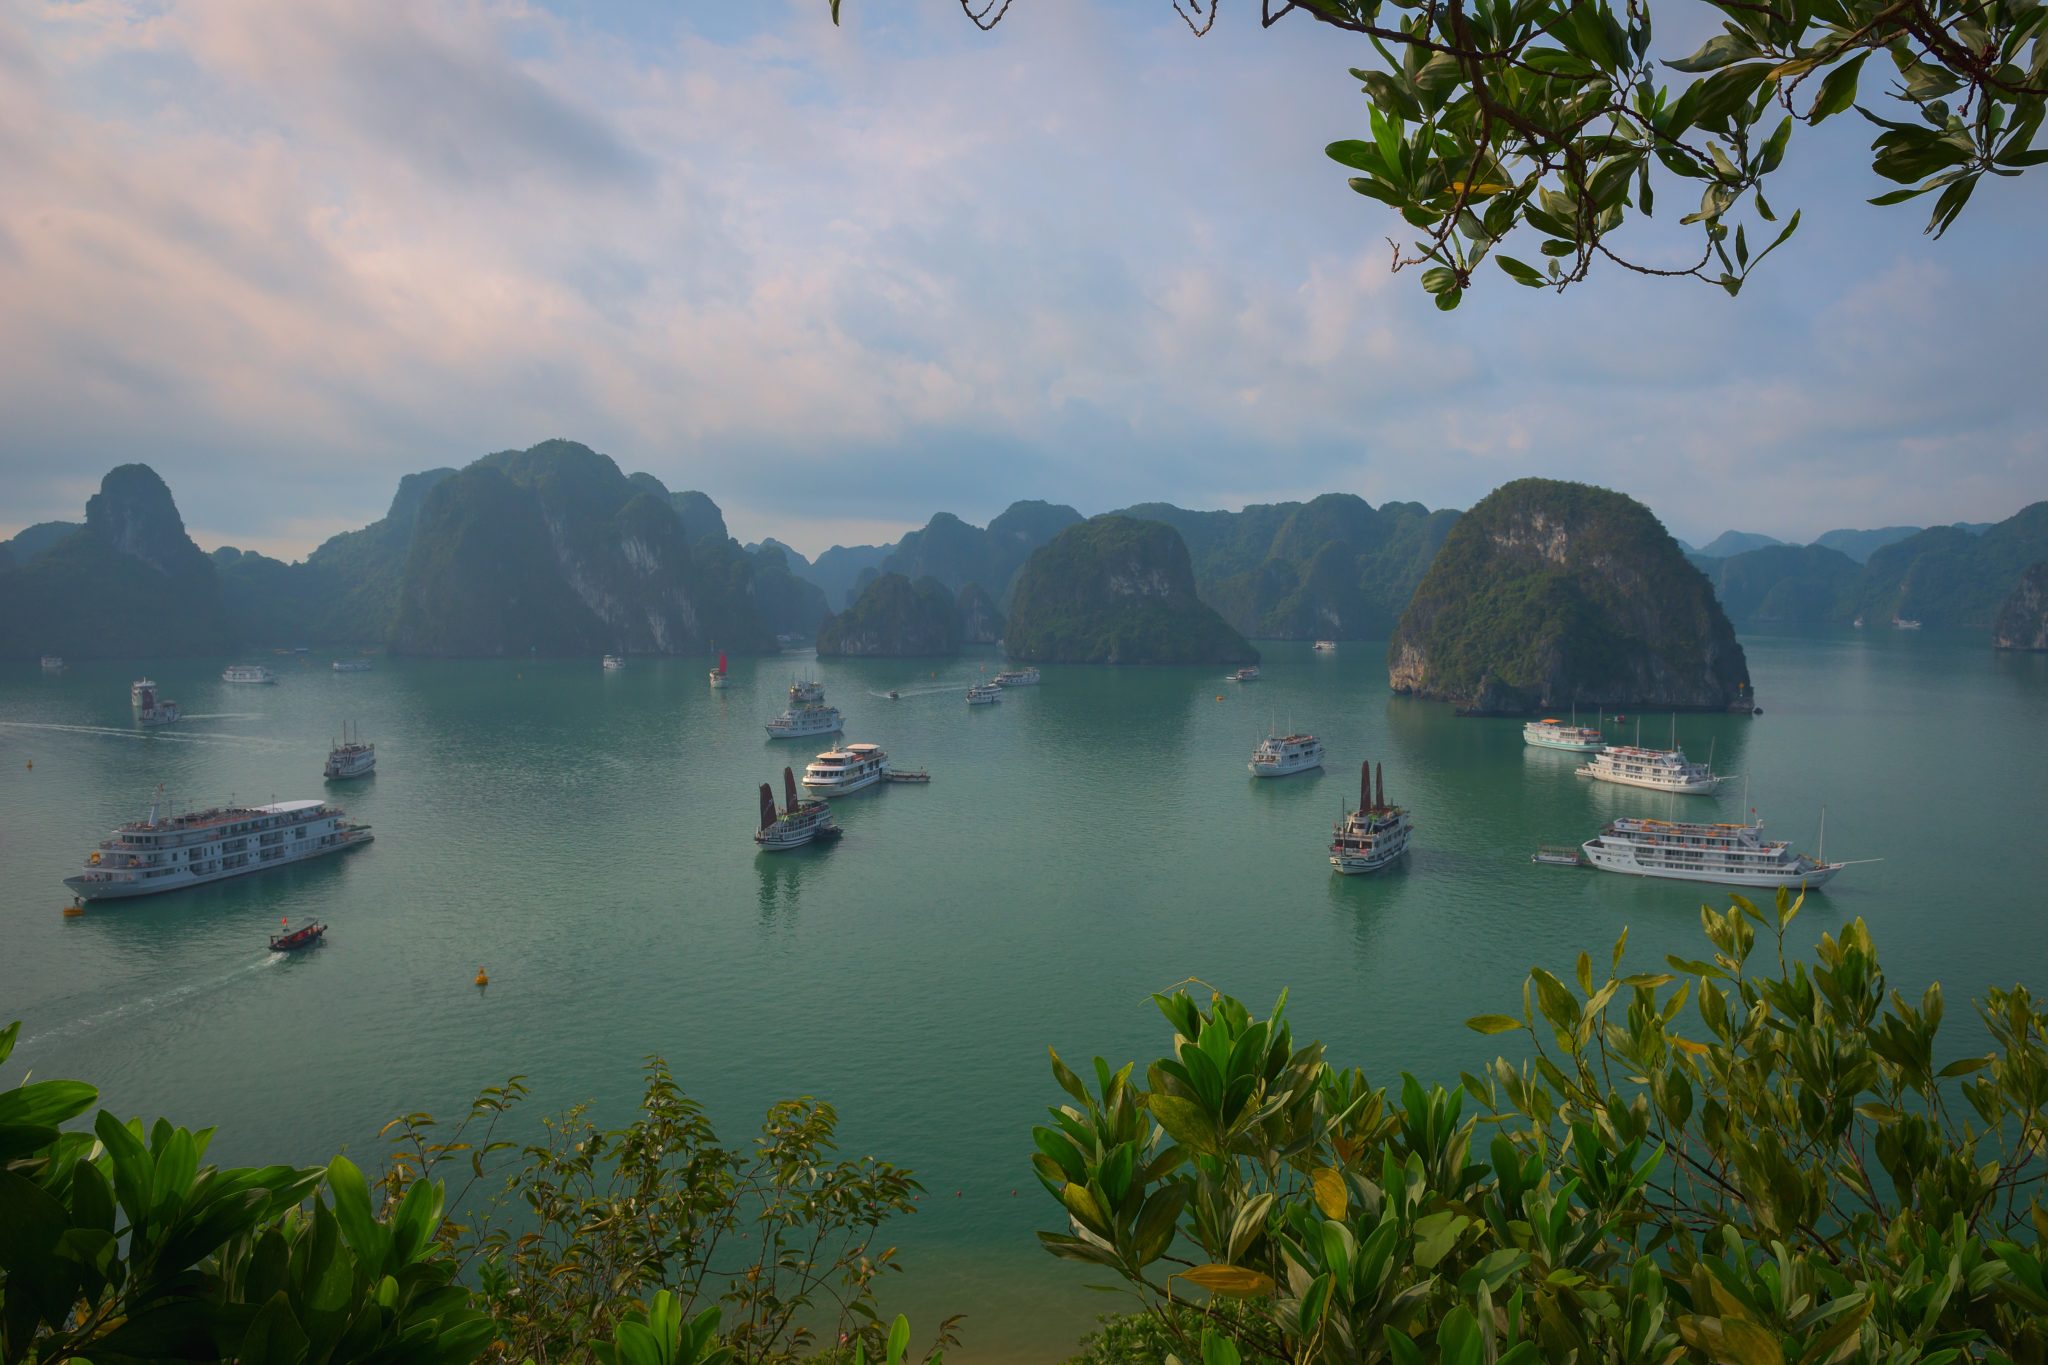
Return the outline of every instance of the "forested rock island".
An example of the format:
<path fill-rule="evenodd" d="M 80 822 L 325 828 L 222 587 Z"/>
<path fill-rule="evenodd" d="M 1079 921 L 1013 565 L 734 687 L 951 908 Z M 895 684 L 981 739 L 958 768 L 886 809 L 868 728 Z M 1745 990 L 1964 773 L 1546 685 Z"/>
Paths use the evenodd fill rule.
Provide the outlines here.
<path fill-rule="evenodd" d="M 1027 661 L 1128 664 L 1244 664 L 1258 661 L 1258 651 L 1197 595 L 1189 553 L 1178 532 L 1164 523 L 1109 514 L 1068 528 L 1027 560 L 1017 582 L 1005 636 L 1008 656 Z"/>

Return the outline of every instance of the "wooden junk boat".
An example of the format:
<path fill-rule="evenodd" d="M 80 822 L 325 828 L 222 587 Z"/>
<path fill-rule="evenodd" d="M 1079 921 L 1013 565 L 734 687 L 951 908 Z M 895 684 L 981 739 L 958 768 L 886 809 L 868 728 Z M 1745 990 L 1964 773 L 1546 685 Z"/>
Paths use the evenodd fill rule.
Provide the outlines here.
<path fill-rule="evenodd" d="M 276 952 L 294 951 L 319 946 L 324 943 L 325 925 L 316 921 L 295 931 L 288 930 L 288 921 L 281 917 L 280 923 L 288 932 L 269 935 L 268 943 L 270 950 Z"/>
<path fill-rule="evenodd" d="M 792 768 L 784 767 L 786 806 L 778 813 L 771 784 L 763 783 L 759 789 L 760 823 L 752 838 L 763 851 L 778 851 L 796 848 L 814 842 L 823 842 L 838 838 L 844 831 L 831 819 L 829 805 L 824 799 L 799 797 Z"/>

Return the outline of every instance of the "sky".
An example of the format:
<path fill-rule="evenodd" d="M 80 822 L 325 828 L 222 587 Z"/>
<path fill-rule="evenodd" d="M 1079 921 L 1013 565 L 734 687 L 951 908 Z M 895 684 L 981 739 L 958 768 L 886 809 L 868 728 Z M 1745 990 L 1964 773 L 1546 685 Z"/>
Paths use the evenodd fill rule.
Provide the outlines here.
<path fill-rule="evenodd" d="M 139 459 L 165 476 L 196 539 L 292 557 L 381 515 L 401 475 L 560 435 L 717 500 L 740 539 L 774 536 L 803 551 L 892 538 L 942 509 L 982 523 L 1016 498 L 1042 497 L 1093 513 L 1148 499 L 1219 508 L 1340 491 L 1461 508 L 1523 474 L 1583 479 L 1633 493 L 1696 545 L 1730 526 L 1802 541 L 1830 528 L 1998 520 L 2048 493 L 2046 172 L 1985 185 L 1943 241 L 1924 238 L 1922 207 L 1872 208 L 1866 125 L 1851 116 L 1796 139 L 1770 198 L 1803 226 L 1741 294 L 1606 271 L 1559 296 L 1490 279 L 1448 315 L 1389 267 L 1392 214 L 1350 191 L 1323 144 L 1367 133 L 1350 38 L 1297 16 L 1263 32 L 1248 1 L 1197 41 L 1161 0 L 1019 0 L 994 33 L 978 33 L 950 0 L 846 0 L 839 29 L 820 0 L 465 0 L 0 0 L 0 536 L 43 518 L 76 519 L 107 468 Z"/>

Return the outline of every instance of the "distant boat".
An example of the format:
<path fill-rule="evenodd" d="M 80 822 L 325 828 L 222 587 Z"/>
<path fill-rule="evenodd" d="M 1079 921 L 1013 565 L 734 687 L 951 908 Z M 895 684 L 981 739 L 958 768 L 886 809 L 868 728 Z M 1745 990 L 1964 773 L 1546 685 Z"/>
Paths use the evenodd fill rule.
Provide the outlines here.
<path fill-rule="evenodd" d="M 1368 760 L 1362 767 L 1361 806 L 1335 825 L 1328 861 L 1343 875 L 1358 875 L 1380 870 L 1406 854 L 1414 824 L 1406 809 L 1385 803 L 1382 765 L 1375 795 L 1373 766 Z"/>
<path fill-rule="evenodd" d="M 350 737 L 348 723 L 344 722 L 343 737 L 340 742 L 333 744 L 323 769 L 323 778 L 330 781 L 345 780 L 374 775 L 376 759 L 374 744 L 361 741 L 359 735 Z"/>
<path fill-rule="evenodd" d="M 792 681 L 788 694 L 791 706 L 797 706 L 823 702 L 825 694 L 822 682 L 800 678 Z"/>
<path fill-rule="evenodd" d="M 999 703 L 1003 700 L 1003 689 L 1000 684 L 993 682 L 979 682 L 969 686 L 966 692 L 966 703 L 971 706 Z"/>
<path fill-rule="evenodd" d="M 625 669 L 627 661 L 624 655 L 607 654 L 602 657 L 601 667 L 605 671 L 620 671 Z"/>
<path fill-rule="evenodd" d="M 139 709 L 143 706 L 146 693 L 153 695 L 157 685 L 153 680 L 147 677 L 135 679 L 131 684 L 131 707 Z"/>
<path fill-rule="evenodd" d="M 1523 732 L 1525 743 L 1533 746 L 1579 752 L 1597 752 L 1605 747 L 1604 737 L 1599 729 L 1565 724 L 1554 717 L 1526 723 Z"/>
<path fill-rule="evenodd" d="M 368 672 L 373 668 L 370 659 L 359 659 L 337 660 L 333 661 L 331 665 L 332 671 L 339 673 Z"/>
<path fill-rule="evenodd" d="M 1923 628 L 1923 623 L 1917 619 L 1912 619 L 1895 616 L 1892 622 L 1895 629 L 1916 631 Z"/>
<path fill-rule="evenodd" d="M 1578 775 L 1606 782 L 1681 794 L 1704 794 L 1713 792 L 1725 779 L 1712 773 L 1711 764 L 1689 761 L 1682 749 L 1657 750 L 1630 746 L 1614 746 L 1597 754 L 1593 761 L 1577 769 Z"/>
<path fill-rule="evenodd" d="M 1582 847 L 1592 865 L 1600 870 L 1639 876 L 1741 886 L 1819 889 L 1848 864 L 1792 851 L 1788 842 L 1764 840 L 1761 819 L 1750 824 L 1690 823 L 1628 818 L 1615 820 Z"/>
<path fill-rule="evenodd" d="M 1247 766 L 1254 775 L 1261 778 L 1275 778 L 1320 768 L 1324 758 L 1324 746 L 1315 735 L 1303 731 L 1282 736 L 1270 734 L 1256 746 Z"/>
<path fill-rule="evenodd" d="M 767 731 L 772 738 L 801 738 L 814 735 L 835 733 L 841 730 L 843 723 L 841 712 L 835 706 L 818 704 L 791 707 L 765 724 Z"/>
<path fill-rule="evenodd" d="M 879 746 L 869 743 L 857 743 L 820 753 L 807 768 L 801 780 L 805 788 L 819 793 L 845 794 L 860 790 L 883 780 L 891 772 L 887 755 Z"/>
<path fill-rule="evenodd" d="M 994 682 L 1001 687 L 1034 686 L 1040 684 L 1041 676 L 1037 667 L 1028 666 L 1020 670 L 1009 670 L 998 672 L 994 677 Z"/>
<path fill-rule="evenodd" d="M 267 666 L 258 664 L 232 664 L 223 671 L 221 678 L 223 682 L 234 684 L 274 684 L 277 680 L 276 674 Z"/>
<path fill-rule="evenodd" d="M 1331 640 L 1316 640 L 1312 647 L 1313 652 L 1326 653 L 1334 653 L 1337 647 L 1335 642 Z"/>
<path fill-rule="evenodd" d="M 137 680 L 131 687 L 131 698 L 137 722 L 143 726 L 153 728 L 171 724 L 180 719 L 182 712 L 178 702 L 159 698 L 156 693 L 154 682 L 146 678 Z"/>
<path fill-rule="evenodd" d="M 1227 675 L 1226 680 L 1242 683 L 1259 680 L 1261 676 L 1260 669 L 1256 666 L 1246 666 L 1238 668 L 1232 675 Z"/>
<path fill-rule="evenodd" d="M 270 935 L 268 941 L 270 950 L 274 952 L 295 951 L 324 944 L 325 925 L 317 922 L 305 926 L 295 931 L 288 930 L 288 921 L 282 916 L 279 923 L 287 932 Z"/>
<path fill-rule="evenodd" d="M 759 790 L 760 823 L 753 836 L 755 842 L 762 851 L 782 851 L 803 846 L 817 840 L 837 837 L 841 831 L 831 818 L 828 802 L 822 799 L 798 797 L 793 771 L 786 766 L 783 774 L 787 806 L 777 811 L 772 786 L 762 783 Z"/>
<path fill-rule="evenodd" d="M 40 664 L 42 671 L 49 673 L 62 673 L 67 666 L 62 656 L 47 655 L 41 657 Z"/>
<path fill-rule="evenodd" d="M 1548 865 L 1577 867 L 1584 864 L 1584 859 L 1579 848 L 1575 846 L 1564 846 L 1542 845 L 1531 857 L 1531 863 Z"/>
<path fill-rule="evenodd" d="M 726 652 L 720 650 L 717 667 L 709 672 L 708 678 L 710 687 L 715 690 L 723 690 L 728 686 L 729 680 Z"/>

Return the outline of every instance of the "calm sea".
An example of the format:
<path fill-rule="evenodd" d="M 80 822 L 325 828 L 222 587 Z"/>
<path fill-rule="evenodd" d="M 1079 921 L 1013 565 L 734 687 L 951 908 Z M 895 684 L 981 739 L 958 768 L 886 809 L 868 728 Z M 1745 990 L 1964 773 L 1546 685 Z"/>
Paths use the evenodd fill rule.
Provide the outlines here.
<path fill-rule="evenodd" d="M 1623 812 L 1740 819 L 1745 793 L 1773 830 L 1811 848 L 1825 804 L 1828 854 L 1885 860 L 1845 871 L 1796 925 L 1804 942 L 1856 915 L 1869 920 L 1894 985 L 1945 980 L 1954 1028 L 1974 1028 L 1962 1001 L 1992 982 L 2048 987 L 2048 657 L 1995 654 L 1977 638 L 1881 633 L 1745 640 L 1764 716 L 1677 718 L 1681 744 L 1741 777 L 1716 797 L 1666 798 L 1577 780 L 1574 756 L 1525 748 L 1516 722 L 1458 720 L 1440 705 L 1388 698 L 1381 644 L 1268 646 L 1263 682 L 1225 684 L 1216 669 L 1045 668 L 1043 685 L 970 710 L 960 688 L 995 661 L 738 661 L 731 689 L 709 691 L 702 661 L 467 663 L 386 660 L 362 675 L 282 660 L 276 687 L 223 685 L 218 662 L 85 663 L 54 679 L 15 664 L 0 674 L 0 1017 L 26 1020 L 14 1067 L 95 1081 L 111 1109 L 218 1127 L 216 1159 L 317 1161 L 339 1149 L 375 1162 L 380 1125 L 407 1109 L 456 1113 L 479 1087 L 523 1072 L 543 1109 L 589 1100 L 617 1117 L 637 1094 L 640 1058 L 659 1052 L 737 1142 L 774 1098 L 813 1093 L 840 1107 L 844 1147 L 913 1166 L 928 1188 L 923 1211 L 894 1230 L 909 1268 L 886 1292 L 923 1325 L 966 1312 L 969 1360 L 1055 1360 L 1113 1300 L 1086 1290 L 1087 1272 L 1041 1254 L 1031 1232 L 1059 1222 L 1028 1170 L 1029 1128 L 1056 1096 L 1044 1055 L 1151 1059 L 1167 1041 L 1147 994 L 1193 976 L 1263 1006 L 1289 986 L 1296 1029 L 1385 1083 L 1404 1070 L 1447 1081 L 1493 1054 L 1463 1019 L 1518 1008 L 1522 974 L 1631 933 L 1631 962 L 1701 950 L 1696 910 L 1712 889 L 1531 865 L 1537 844 L 1580 841 Z M 378 776 L 324 791 L 377 830 L 375 845 L 337 859 L 64 918 L 61 880 L 115 823 L 142 815 L 157 784 L 189 803 L 319 796 L 325 746 L 346 719 L 378 744 Z M 929 787 L 877 787 L 835 803 L 847 837 L 834 847 L 758 856 L 750 840 L 758 786 L 824 745 L 767 741 L 763 729 L 798 670 L 821 677 L 856 739 L 933 773 Z M 1417 842 L 1405 866 L 1371 878 L 1337 878 L 1324 860 L 1329 831 L 1366 757 L 1385 762 L 1388 797 L 1415 810 Z M 1328 771 L 1262 783 L 1245 771 L 1249 751 L 1271 724 L 1315 730 L 1330 750 Z M 131 725 L 126 684 L 146 667 L 188 719 L 144 736 Z M 281 915 L 330 923 L 329 947 L 280 961 L 262 943 Z M 1644 740 L 1668 739 L 1670 718 L 1647 716 Z"/>

